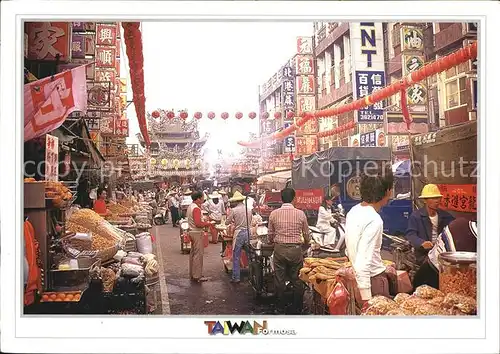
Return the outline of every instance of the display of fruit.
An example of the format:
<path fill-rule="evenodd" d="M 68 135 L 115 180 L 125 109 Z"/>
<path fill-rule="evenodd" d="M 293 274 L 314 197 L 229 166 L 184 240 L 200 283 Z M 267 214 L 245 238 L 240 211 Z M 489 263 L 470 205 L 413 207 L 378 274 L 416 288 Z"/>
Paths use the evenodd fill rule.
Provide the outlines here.
<path fill-rule="evenodd" d="M 42 294 L 40 302 L 76 302 L 80 301 L 81 297 L 81 291 L 67 291 L 65 292 L 46 292 Z"/>

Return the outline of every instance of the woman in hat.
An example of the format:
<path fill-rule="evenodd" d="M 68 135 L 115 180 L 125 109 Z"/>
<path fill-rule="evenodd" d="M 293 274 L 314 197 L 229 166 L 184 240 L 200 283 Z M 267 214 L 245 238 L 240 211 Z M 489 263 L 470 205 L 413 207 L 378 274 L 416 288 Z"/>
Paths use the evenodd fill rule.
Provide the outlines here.
<path fill-rule="evenodd" d="M 215 223 L 210 226 L 211 237 L 212 235 L 211 243 L 218 244 L 218 232 L 215 226 L 221 224 L 222 217 L 226 215 L 226 210 L 223 203 L 220 200 L 222 196 L 219 193 L 215 192 L 212 194 L 208 195 L 208 200 L 204 203 L 203 207 L 207 212 L 210 220 Z"/>
<path fill-rule="evenodd" d="M 429 252 L 424 263 L 419 269 L 415 275 L 413 283 L 414 288 L 425 284 L 437 289 L 439 286 L 439 272 L 438 255 L 444 252 L 476 252 L 477 248 L 477 226 L 476 222 L 468 220 L 464 218 L 457 218 L 444 228 L 443 232 L 439 235 L 433 247 Z"/>
<path fill-rule="evenodd" d="M 405 234 L 406 238 L 413 246 L 415 250 L 416 261 L 419 265 L 423 264 L 429 251 L 434 245 L 439 235 L 443 230 L 455 218 L 449 213 L 439 208 L 443 196 L 438 187 L 434 184 L 427 184 L 424 187 L 419 198 L 423 200 L 425 205 L 411 214 L 408 223 L 408 227 Z"/>
<path fill-rule="evenodd" d="M 240 267 L 241 253 L 242 249 L 246 249 L 249 242 L 249 233 L 250 223 L 252 219 L 252 213 L 245 204 L 246 198 L 237 190 L 229 200 L 231 204 L 235 204 L 234 208 L 230 211 L 227 222 L 229 224 L 234 224 L 233 243 L 233 266 L 231 283 L 240 283 Z"/>

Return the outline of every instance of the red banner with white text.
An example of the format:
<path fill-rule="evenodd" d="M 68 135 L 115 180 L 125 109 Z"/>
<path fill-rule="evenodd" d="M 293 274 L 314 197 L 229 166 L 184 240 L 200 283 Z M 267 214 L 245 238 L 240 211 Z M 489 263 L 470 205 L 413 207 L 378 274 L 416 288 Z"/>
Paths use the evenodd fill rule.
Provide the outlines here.
<path fill-rule="evenodd" d="M 58 128 L 73 111 L 86 111 L 87 103 L 86 66 L 79 66 L 79 67 L 57 74 L 53 78 L 49 77 L 24 85 L 24 142 L 39 137 Z"/>

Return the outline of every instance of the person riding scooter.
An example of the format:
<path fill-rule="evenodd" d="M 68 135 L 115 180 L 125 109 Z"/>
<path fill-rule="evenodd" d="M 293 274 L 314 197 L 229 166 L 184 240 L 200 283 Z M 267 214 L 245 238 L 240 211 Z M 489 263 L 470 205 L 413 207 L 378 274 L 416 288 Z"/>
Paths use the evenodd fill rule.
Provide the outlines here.
<path fill-rule="evenodd" d="M 222 217 L 226 215 L 226 209 L 221 201 L 222 196 L 215 192 L 209 195 L 209 199 L 203 204 L 203 208 L 208 214 L 209 219 L 215 223 L 211 225 L 210 229 L 211 237 L 211 243 L 218 243 L 218 232 L 215 226 L 220 224 L 222 220 Z"/>

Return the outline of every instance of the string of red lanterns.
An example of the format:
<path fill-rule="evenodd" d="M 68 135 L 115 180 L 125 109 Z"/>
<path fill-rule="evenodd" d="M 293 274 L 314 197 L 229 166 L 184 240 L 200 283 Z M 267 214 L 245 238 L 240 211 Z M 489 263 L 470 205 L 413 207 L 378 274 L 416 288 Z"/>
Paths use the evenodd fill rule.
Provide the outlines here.
<path fill-rule="evenodd" d="M 449 55 L 427 64 L 419 70 L 411 73 L 398 82 L 394 83 L 372 93 L 351 103 L 328 109 L 311 112 L 302 113 L 300 117 L 296 122 L 285 129 L 277 131 L 263 138 L 250 142 L 238 142 L 239 145 L 247 147 L 258 147 L 262 142 L 270 140 L 281 140 L 295 131 L 305 124 L 308 120 L 336 116 L 366 107 L 390 97 L 412 85 L 438 73 L 443 72 L 457 65 L 476 58 L 477 56 L 477 41 Z M 355 127 L 356 122 L 350 122 L 334 129 L 318 133 L 318 137 L 325 137 L 341 133 Z M 411 118 L 405 114 L 405 120 L 407 124 Z"/>
<path fill-rule="evenodd" d="M 156 119 L 160 118 L 161 114 L 159 110 L 155 110 L 151 112 L 151 117 Z M 166 112 L 166 116 L 169 120 L 175 118 L 176 114 L 173 110 Z M 201 112 L 195 112 L 192 117 L 198 120 L 202 119 L 205 115 Z M 180 118 L 185 120 L 189 118 L 189 114 L 185 111 L 181 111 L 179 114 Z M 231 117 L 228 112 L 224 112 L 220 114 L 220 119 L 226 120 Z M 239 120 L 244 118 L 244 113 L 238 111 L 233 117 Z M 269 112 L 263 112 L 260 116 L 261 120 L 265 120 L 269 118 Z M 257 117 L 257 112 L 250 112 L 247 117 L 253 120 Z M 216 118 L 216 114 L 213 112 L 209 112 L 206 117 L 212 120 Z M 281 112 L 277 112 L 273 115 L 275 119 L 280 119 L 282 115 Z M 295 118 L 293 112 L 288 112 L 287 118 L 291 119 Z"/>

